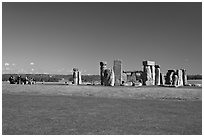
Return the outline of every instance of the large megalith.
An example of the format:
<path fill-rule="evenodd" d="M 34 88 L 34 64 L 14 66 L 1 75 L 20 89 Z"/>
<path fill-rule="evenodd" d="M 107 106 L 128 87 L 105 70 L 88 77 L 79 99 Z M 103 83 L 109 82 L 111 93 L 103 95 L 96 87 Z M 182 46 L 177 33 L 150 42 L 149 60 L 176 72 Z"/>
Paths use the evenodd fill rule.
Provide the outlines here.
<path fill-rule="evenodd" d="M 114 71 L 111 69 L 108 68 L 104 70 L 104 80 L 103 78 L 104 82 L 104 86 L 114 86 L 115 82 L 115 80 Z"/>
<path fill-rule="evenodd" d="M 183 75 L 183 84 L 184 86 L 188 84 L 187 81 L 187 74 L 185 69 L 182 69 Z"/>
<path fill-rule="evenodd" d="M 165 84 L 170 85 L 172 85 L 173 81 L 173 76 L 176 71 L 174 70 L 168 70 L 165 78 Z"/>
<path fill-rule="evenodd" d="M 155 65 L 155 85 L 160 85 L 160 66 L 159 65 Z"/>
<path fill-rule="evenodd" d="M 82 83 L 81 74 L 81 72 L 77 69 L 79 68 L 73 68 L 73 82 L 71 82 L 75 85 L 80 85 Z"/>
<path fill-rule="evenodd" d="M 177 70 L 178 80 L 178 86 L 183 86 L 183 73 L 181 69 L 179 69 Z"/>
<path fill-rule="evenodd" d="M 115 77 L 115 85 L 117 86 L 121 85 L 122 81 L 122 61 L 120 60 L 114 60 L 113 69 Z"/>
<path fill-rule="evenodd" d="M 155 85 L 155 62 L 153 61 L 143 61 L 143 74 L 142 75 L 143 79 L 142 77 L 143 83 L 143 85 Z"/>
<path fill-rule="evenodd" d="M 78 73 L 78 85 L 82 84 L 81 72 L 79 70 Z"/>
<path fill-rule="evenodd" d="M 78 84 L 78 69 L 77 68 L 73 68 L 73 84 L 76 85 Z"/>
<path fill-rule="evenodd" d="M 106 68 L 107 62 L 103 62 L 105 61 L 101 62 L 100 63 L 100 73 L 101 85 L 104 85 L 104 71 Z"/>

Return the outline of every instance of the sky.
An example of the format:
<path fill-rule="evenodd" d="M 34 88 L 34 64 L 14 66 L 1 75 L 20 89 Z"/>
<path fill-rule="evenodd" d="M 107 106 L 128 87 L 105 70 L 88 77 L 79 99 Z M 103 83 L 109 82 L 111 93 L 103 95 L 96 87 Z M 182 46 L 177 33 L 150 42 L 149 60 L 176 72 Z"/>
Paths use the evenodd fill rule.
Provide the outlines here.
<path fill-rule="evenodd" d="M 112 68 L 114 59 L 118 59 L 122 61 L 122 70 L 143 70 L 142 61 L 147 60 L 155 61 L 161 68 L 161 72 L 165 74 L 170 69 L 186 69 L 188 74 L 202 74 L 202 2 L 188 3 L 185 2 L 181 3 L 154 3 L 124 2 L 104 3 L 100 2 L 90 3 L 91 2 L 83 3 L 79 2 L 75 3 L 67 2 L 37 2 L 33 3 L 29 2 L 26 3 L 22 2 L 2 2 L 2 73 L 38 73 L 61 74 L 71 74 L 74 67 L 78 68 L 84 74 L 99 74 L 99 65 L 100 61 L 106 61 L 109 68 Z"/>

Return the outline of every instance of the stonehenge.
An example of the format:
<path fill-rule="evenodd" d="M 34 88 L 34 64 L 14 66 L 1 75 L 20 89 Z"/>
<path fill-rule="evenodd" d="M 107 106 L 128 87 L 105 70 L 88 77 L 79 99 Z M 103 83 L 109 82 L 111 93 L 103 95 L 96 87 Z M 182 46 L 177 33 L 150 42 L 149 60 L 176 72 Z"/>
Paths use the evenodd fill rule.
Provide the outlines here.
<path fill-rule="evenodd" d="M 182 69 L 178 69 L 176 70 L 168 70 L 166 76 L 166 80 L 165 84 L 169 85 L 170 86 L 176 86 L 174 87 L 182 86 L 186 86 L 187 84 L 187 79 L 186 70 Z"/>
<path fill-rule="evenodd" d="M 143 68 L 142 67 L 143 70 L 126 71 L 122 70 L 122 61 L 120 60 L 115 60 L 114 59 L 112 68 L 107 68 L 107 62 L 104 61 L 100 62 L 100 81 L 95 80 L 94 82 L 100 82 L 100 85 L 105 86 L 138 86 L 136 85 L 154 86 L 152 85 L 159 86 L 161 85 L 166 86 L 171 86 L 175 87 L 184 86 L 190 85 L 187 82 L 187 74 L 185 69 L 171 69 L 167 71 L 166 75 L 162 74 L 161 72 L 160 65 L 156 64 L 155 61 L 149 61 L 147 60 L 142 62 Z M 35 84 L 35 80 L 26 76 L 17 75 L 16 78 L 12 76 L 9 77 L 9 80 L 10 84 Z M 73 72 L 72 77 L 73 78 L 72 83 L 74 85 L 81 85 L 82 83 L 82 78 L 81 73 L 78 68 L 73 68 Z M 85 80 L 83 84 L 87 82 Z M 92 84 L 95 85 L 95 83 Z"/>
<path fill-rule="evenodd" d="M 158 85 L 156 86 L 163 85 L 168 85 L 177 87 L 179 86 L 183 86 L 187 85 L 187 78 L 186 71 L 185 69 L 181 69 L 175 70 L 174 69 L 170 70 L 167 71 L 166 75 L 164 75 L 161 73 L 160 66 L 153 61 L 144 61 L 142 62 L 143 66 L 143 71 L 122 71 L 122 62 L 119 60 L 114 60 L 113 65 L 113 69 L 109 69 L 106 67 L 107 63 L 105 62 L 100 62 L 100 73 L 101 85 L 107 86 L 111 86 L 130 85 L 135 85 L 135 83 L 140 83 L 143 85 L 149 86 L 150 85 Z M 124 83 L 129 83 L 131 82 L 133 84 L 126 84 Z"/>

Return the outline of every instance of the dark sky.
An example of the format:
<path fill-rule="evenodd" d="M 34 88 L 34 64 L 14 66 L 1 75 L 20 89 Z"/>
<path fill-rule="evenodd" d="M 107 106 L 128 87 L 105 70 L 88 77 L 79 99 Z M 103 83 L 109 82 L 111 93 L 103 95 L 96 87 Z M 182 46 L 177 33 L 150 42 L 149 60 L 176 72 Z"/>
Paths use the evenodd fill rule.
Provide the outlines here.
<path fill-rule="evenodd" d="M 24 3 L 20 2 L 16 3 L 8 2 L 2 3 L 2 33 L 3 37 L 2 48 L 2 57 L 3 73 L 9 72 L 40 73 L 71 74 L 72 67 L 78 67 L 82 74 L 99 74 L 99 61 L 107 61 L 108 67 L 112 67 L 114 59 L 122 59 L 123 70 L 142 70 L 142 60 L 152 60 L 161 66 L 161 72 L 166 73 L 168 69 L 176 69 L 185 68 L 188 74 L 202 74 L 202 2 L 190 3 L 137 3 L 139 2 L 127 3 L 123 2 L 119 3 L 72 3 L 68 2 L 64 3 L 59 2 L 47 3 Z"/>

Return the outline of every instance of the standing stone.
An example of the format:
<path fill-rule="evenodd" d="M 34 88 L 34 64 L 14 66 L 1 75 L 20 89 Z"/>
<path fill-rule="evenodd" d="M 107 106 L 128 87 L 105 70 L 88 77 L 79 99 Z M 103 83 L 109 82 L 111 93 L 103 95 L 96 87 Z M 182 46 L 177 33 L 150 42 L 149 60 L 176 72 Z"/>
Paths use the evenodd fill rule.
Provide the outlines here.
<path fill-rule="evenodd" d="M 77 68 L 73 68 L 73 84 L 76 85 L 78 84 L 78 69 Z"/>
<path fill-rule="evenodd" d="M 165 78 L 163 74 L 161 72 L 160 74 L 160 85 L 165 85 Z"/>
<path fill-rule="evenodd" d="M 104 71 L 106 68 L 107 62 L 100 62 L 100 73 L 101 81 L 101 85 L 104 85 Z"/>
<path fill-rule="evenodd" d="M 110 84 L 110 86 L 114 86 L 115 82 L 115 77 L 113 69 L 111 69 Z"/>
<path fill-rule="evenodd" d="M 155 67 L 155 62 L 153 61 L 143 61 L 143 75 L 142 73 L 143 81 L 143 85 L 155 85 L 155 69 L 154 65 Z"/>
<path fill-rule="evenodd" d="M 151 70 L 150 66 L 144 66 L 144 71 L 145 75 L 144 73 L 145 79 L 144 77 L 145 82 L 144 80 L 145 84 L 146 85 L 152 85 L 152 80 L 151 76 L 152 78 Z"/>
<path fill-rule="evenodd" d="M 178 81 L 178 86 L 183 86 L 183 77 L 182 70 L 180 68 L 178 71 L 177 69 Z"/>
<path fill-rule="evenodd" d="M 155 85 L 155 66 L 153 64 L 151 67 L 150 65 L 151 71 L 151 81 L 152 85 Z"/>
<path fill-rule="evenodd" d="M 114 60 L 114 64 L 113 68 L 115 76 L 115 85 L 119 86 L 120 84 L 121 86 L 122 76 L 122 62 L 119 60 Z"/>
<path fill-rule="evenodd" d="M 109 86 L 111 82 L 111 78 L 110 80 L 111 74 L 111 70 L 109 69 L 105 69 L 104 72 L 104 77 L 103 81 L 104 79 L 104 84 L 105 86 Z"/>
<path fill-rule="evenodd" d="M 155 85 L 160 85 L 160 66 L 159 65 L 155 65 Z"/>
<path fill-rule="evenodd" d="M 78 85 L 82 84 L 81 73 L 82 72 L 78 71 Z"/>
<path fill-rule="evenodd" d="M 175 72 L 172 77 L 173 82 L 172 85 L 176 87 L 178 84 L 178 77 Z"/>
<path fill-rule="evenodd" d="M 183 76 L 183 84 L 184 86 L 187 85 L 187 77 L 186 70 L 184 69 L 182 69 L 183 74 L 182 78 Z"/>
<path fill-rule="evenodd" d="M 170 75 L 170 85 L 174 84 L 173 83 L 173 76 L 175 72 L 171 72 Z"/>
<path fill-rule="evenodd" d="M 172 81 L 172 77 L 175 72 L 175 70 L 168 70 L 168 72 L 167 72 L 165 81 L 167 85 L 172 85 L 173 79 Z"/>

